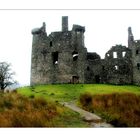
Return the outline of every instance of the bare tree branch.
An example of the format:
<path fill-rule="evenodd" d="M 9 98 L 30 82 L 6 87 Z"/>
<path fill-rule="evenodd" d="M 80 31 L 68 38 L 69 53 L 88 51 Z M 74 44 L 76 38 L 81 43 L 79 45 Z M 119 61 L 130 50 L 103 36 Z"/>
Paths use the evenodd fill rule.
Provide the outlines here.
<path fill-rule="evenodd" d="M 11 65 L 5 62 L 0 62 L 0 90 L 3 91 L 4 91 L 5 88 L 13 84 L 15 84 L 15 80 L 14 82 L 13 77 L 15 74 L 16 73 L 12 72 L 11 67 Z"/>

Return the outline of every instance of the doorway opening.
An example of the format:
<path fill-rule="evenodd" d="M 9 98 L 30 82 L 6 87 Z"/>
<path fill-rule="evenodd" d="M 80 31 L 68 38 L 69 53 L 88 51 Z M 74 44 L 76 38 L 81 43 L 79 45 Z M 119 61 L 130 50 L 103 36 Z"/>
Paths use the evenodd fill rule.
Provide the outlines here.
<path fill-rule="evenodd" d="M 95 81 L 96 83 L 100 83 L 100 76 L 99 75 L 95 75 Z"/>
<path fill-rule="evenodd" d="M 79 77 L 77 76 L 72 76 L 72 83 L 75 84 L 79 83 Z"/>

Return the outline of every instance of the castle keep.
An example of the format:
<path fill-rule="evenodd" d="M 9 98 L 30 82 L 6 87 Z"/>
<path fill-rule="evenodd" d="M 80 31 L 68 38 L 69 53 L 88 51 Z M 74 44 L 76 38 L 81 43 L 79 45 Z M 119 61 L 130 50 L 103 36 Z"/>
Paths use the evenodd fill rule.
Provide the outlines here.
<path fill-rule="evenodd" d="M 32 50 L 31 76 L 31 85 L 40 84 L 46 84 L 69 83 L 99 83 L 122 84 L 133 84 L 140 85 L 140 40 L 134 40 L 134 39 L 130 26 L 128 29 L 128 47 L 120 45 L 113 46 L 105 55 L 105 59 L 101 59 L 97 53 L 93 52 L 88 52 L 85 46 L 84 41 L 84 37 L 85 27 L 78 25 L 73 25 L 72 30 L 68 30 L 68 17 L 63 15 L 62 20 L 62 31 L 57 32 L 53 32 L 47 36 L 46 28 L 44 22 L 41 28 L 36 28 L 32 30 L 33 37 Z"/>

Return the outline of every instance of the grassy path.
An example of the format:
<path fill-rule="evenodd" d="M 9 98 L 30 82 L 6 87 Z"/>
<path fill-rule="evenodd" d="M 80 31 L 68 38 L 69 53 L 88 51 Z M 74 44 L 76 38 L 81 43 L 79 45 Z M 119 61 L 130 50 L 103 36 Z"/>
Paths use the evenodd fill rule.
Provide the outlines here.
<path fill-rule="evenodd" d="M 93 127 L 114 127 L 112 125 L 105 122 L 100 118 L 102 117 L 97 116 L 97 115 L 84 110 L 75 105 L 73 102 L 65 102 L 61 104 L 65 105 L 64 106 L 69 108 L 74 111 L 79 113 L 83 119 L 84 121 L 89 122 L 90 126 Z"/>

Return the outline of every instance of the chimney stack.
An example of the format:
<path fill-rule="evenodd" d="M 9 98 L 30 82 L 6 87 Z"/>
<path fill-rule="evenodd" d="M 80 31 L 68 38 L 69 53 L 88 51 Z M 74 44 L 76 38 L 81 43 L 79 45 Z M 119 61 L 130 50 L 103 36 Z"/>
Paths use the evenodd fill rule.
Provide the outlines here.
<path fill-rule="evenodd" d="M 68 31 L 68 16 L 62 16 L 62 32 L 64 32 Z"/>

